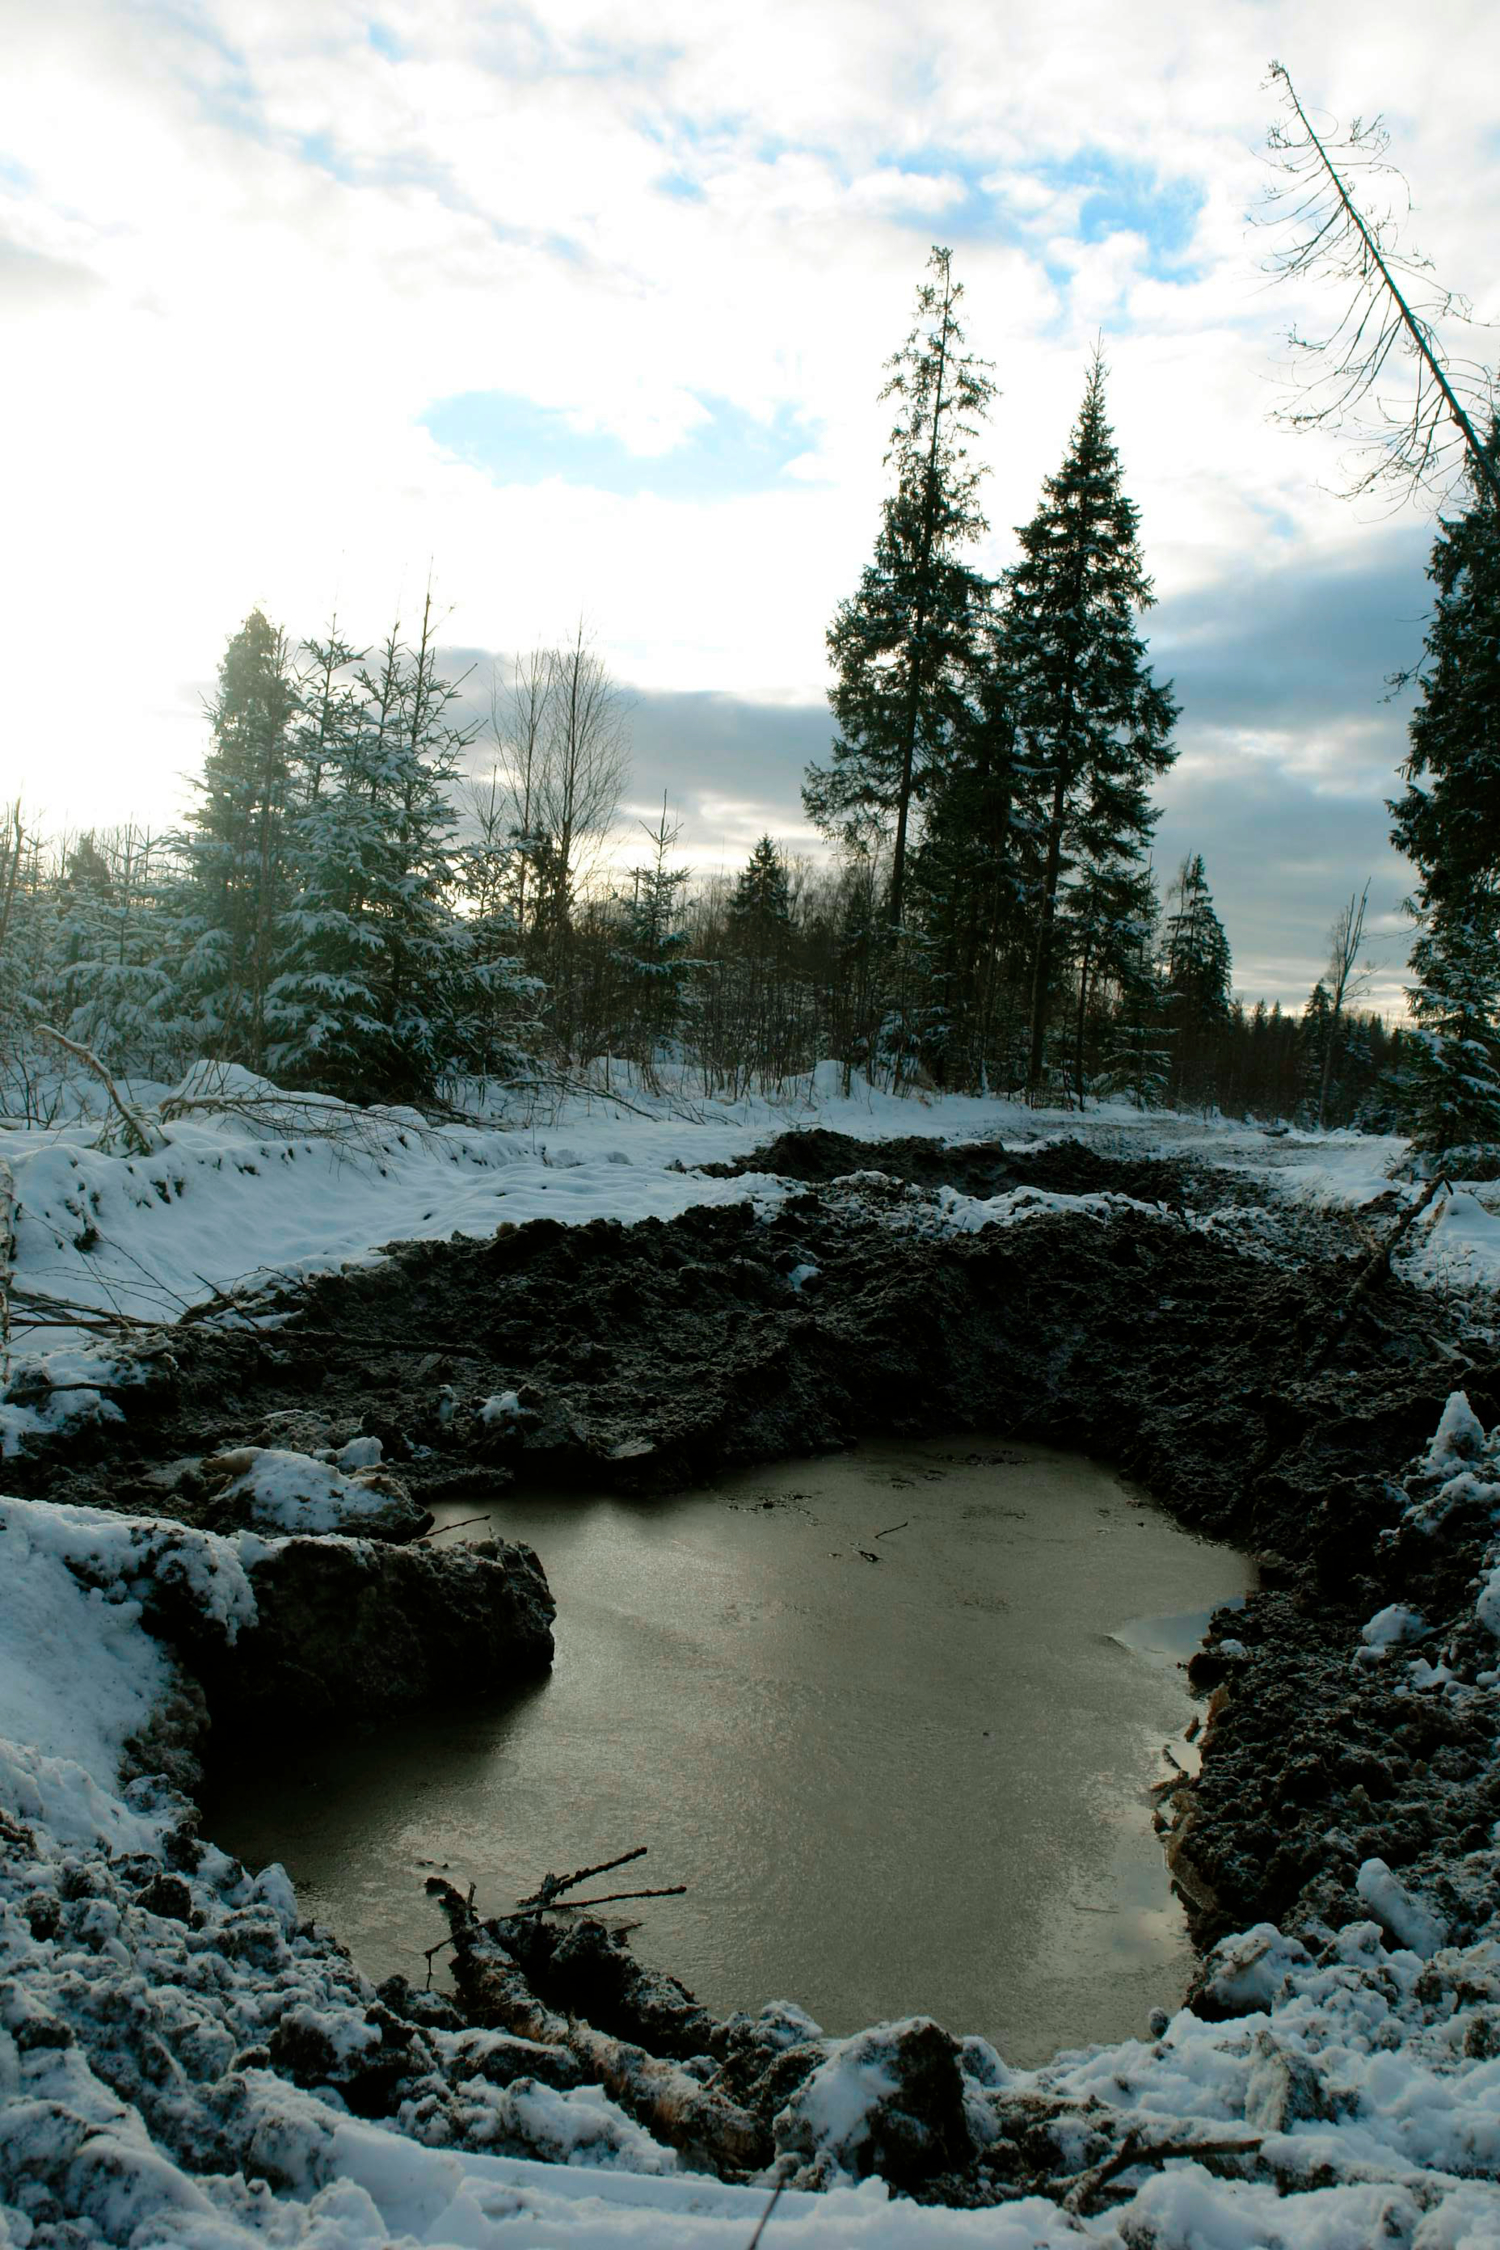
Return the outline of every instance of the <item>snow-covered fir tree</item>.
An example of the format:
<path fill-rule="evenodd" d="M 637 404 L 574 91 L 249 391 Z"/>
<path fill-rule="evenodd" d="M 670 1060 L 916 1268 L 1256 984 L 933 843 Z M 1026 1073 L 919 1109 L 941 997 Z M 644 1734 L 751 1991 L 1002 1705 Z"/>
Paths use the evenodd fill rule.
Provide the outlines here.
<path fill-rule="evenodd" d="M 651 850 L 645 863 L 632 870 L 630 892 L 620 899 L 621 934 L 615 957 L 623 976 L 628 1050 L 649 1077 L 662 1050 L 674 1040 L 682 1018 L 688 981 L 695 964 L 690 960 L 689 934 L 682 925 L 683 894 L 691 878 L 691 869 L 672 865 L 671 856 L 680 834 L 680 825 L 670 821 L 665 796 L 656 826 L 641 824 Z"/>
<path fill-rule="evenodd" d="M 1409 906 L 1419 926 L 1411 958 L 1414 983 L 1407 996 L 1417 1032 L 1413 1065 L 1413 1128 L 1419 1146 L 1438 1155 L 1457 1145 L 1500 1142 L 1500 512 L 1476 469 L 1472 469 L 1468 509 L 1440 526 L 1428 570 L 1437 592 L 1420 672 L 1421 698 L 1410 722 L 1405 792 L 1392 803 L 1393 839 L 1417 867 L 1418 881 Z M 1491 422 L 1486 459 L 1500 466 L 1500 434 Z"/>
<path fill-rule="evenodd" d="M 164 955 L 168 940 L 160 904 L 167 871 L 162 843 L 131 825 L 110 833 L 85 832 L 65 853 L 52 893 L 52 927 L 45 987 L 48 1018 L 112 1069 L 167 1075 L 178 1059 L 171 1027 L 175 1009 L 172 971 Z"/>
<path fill-rule="evenodd" d="M 317 795 L 306 795 L 298 821 L 299 889 L 280 919 L 282 962 L 272 1001 L 277 1034 L 274 1065 L 288 1079 L 367 1100 L 413 1100 L 430 1092 L 441 1071 L 461 1064 L 473 1039 L 474 931 L 454 913 L 458 813 L 452 793 L 474 730 L 454 720 L 460 688 L 439 673 L 435 608 L 429 591 L 416 638 L 409 647 L 394 624 L 372 660 L 359 659 L 342 643 L 312 650 L 318 676 L 340 680 L 352 665 L 353 688 L 316 714 Z"/>

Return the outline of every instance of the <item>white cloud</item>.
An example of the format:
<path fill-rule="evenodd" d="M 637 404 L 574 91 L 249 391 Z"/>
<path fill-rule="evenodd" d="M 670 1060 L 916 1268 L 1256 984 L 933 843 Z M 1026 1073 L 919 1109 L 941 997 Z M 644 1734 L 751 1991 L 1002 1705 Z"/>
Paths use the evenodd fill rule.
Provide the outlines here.
<path fill-rule="evenodd" d="M 1244 221 L 1270 101 L 1260 79 L 1278 45 L 1312 93 L 1343 113 L 1387 106 L 1421 201 L 1419 236 L 1455 283 L 1484 283 L 1499 166 L 1489 92 L 1500 77 L 1500 13 L 1446 0 L 1414 16 L 1390 0 L 1118 8 L 1106 0 L 865 4 L 863 0 L 567 0 L 487 11 L 462 0 L 393 0 L 375 15 L 336 0 L 207 0 L 193 15 L 140 0 L 78 0 L 65 11 L 11 8 L 0 113 L 0 235 L 23 252 L 2 387 L 10 460 L 0 605 L 23 664 L 1 782 L 73 818 L 168 814 L 202 749 L 201 699 L 227 635 L 256 601 L 301 633 L 337 606 L 350 631 L 373 637 L 434 567 L 456 641 L 512 647 L 588 614 L 618 671 L 641 686 L 816 699 L 824 682 L 824 625 L 870 549 L 889 411 L 874 398 L 934 231 L 953 239 L 974 348 L 997 363 L 986 565 L 999 569 L 1066 439 L 1096 326 L 1105 326 L 1114 418 L 1162 596 L 1212 584 L 1272 548 L 1282 569 L 1358 553 L 1365 525 L 1320 487 L 1334 459 L 1267 426 L 1273 336 L 1297 308 L 1260 290 Z M 809 448 L 767 491 L 714 500 L 619 495 L 574 482 L 501 483 L 441 452 L 421 422 L 438 400 L 492 390 L 536 401 L 657 460 L 704 425 L 708 401 L 804 418 Z M 1329 723 L 1290 743 L 1246 709 L 1236 741 L 1318 785 L 1370 789 L 1376 753 Z M 1164 261 L 1148 239 L 1156 190 L 1198 199 L 1184 242 Z M 1092 181 L 1113 166 L 1138 204 L 1085 242 Z M 1192 752 L 1211 771 L 1241 750 L 1205 733 Z"/>

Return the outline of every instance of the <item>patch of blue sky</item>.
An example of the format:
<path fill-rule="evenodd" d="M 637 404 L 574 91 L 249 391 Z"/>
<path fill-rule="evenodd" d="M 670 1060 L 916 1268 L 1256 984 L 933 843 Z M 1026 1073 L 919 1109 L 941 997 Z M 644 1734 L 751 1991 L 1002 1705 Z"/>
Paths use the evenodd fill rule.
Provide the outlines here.
<path fill-rule="evenodd" d="M 716 500 L 778 489 L 791 462 L 811 449 L 815 435 L 795 412 L 784 407 L 764 421 L 722 398 L 704 397 L 707 417 L 667 451 L 654 455 L 636 453 L 611 433 L 579 429 L 568 415 L 505 391 L 460 394 L 437 402 L 420 420 L 444 450 L 503 484 L 532 485 L 551 479 L 629 497 L 647 494 L 662 498 Z"/>
<path fill-rule="evenodd" d="M 705 200 L 705 190 L 702 184 L 680 168 L 675 167 L 657 176 L 653 184 L 658 192 L 677 200 L 698 202 Z"/>
<path fill-rule="evenodd" d="M 474 59 L 480 66 L 505 77 L 532 82 L 553 78 L 608 79 L 624 86 L 657 82 L 683 56 L 683 46 L 664 37 L 615 37 L 590 30 L 566 36 L 548 23 L 544 10 L 504 5 L 484 11 L 478 21 L 479 42 Z"/>
<path fill-rule="evenodd" d="M 32 171 L 18 160 L 0 151 L 0 182 L 20 189 L 29 189 L 34 183 L 35 176 Z"/>
<path fill-rule="evenodd" d="M 1159 278 L 1181 278 L 1205 197 L 1200 186 L 1185 177 L 1163 179 L 1148 167 L 1129 163 L 1097 149 L 1085 149 L 1063 164 L 1042 168 L 1038 175 L 1052 188 L 1082 190 L 1077 232 L 1085 242 L 1098 242 L 1123 231 L 1141 236 L 1147 247 L 1147 270 Z"/>
<path fill-rule="evenodd" d="M 179 67 L 174 73 L 195 97 L 204 115 L 213 122 L 262 142 L 269 139 L 262 103 L 247 57 L 201 8 L 174 0 L 156 0 L 156 4 L 137 12 L 151 16 L 216 59 L 219 68 L 214 80 Z"/>
<path fill-rule="evenodd" d="M 320 131 L 300 136 L 296 146 L 301 159 L 345 182 L 352 182 L 357 175 L 355 166 L 336 146 L 328 134 Z"/>
<path fill-rule="evenodd" d="M 394 61 L 403 59 L 407 51 L 405 45 L 394 31 L 376 19 L 366 25 L 366 42 L 385 58 Z"/>

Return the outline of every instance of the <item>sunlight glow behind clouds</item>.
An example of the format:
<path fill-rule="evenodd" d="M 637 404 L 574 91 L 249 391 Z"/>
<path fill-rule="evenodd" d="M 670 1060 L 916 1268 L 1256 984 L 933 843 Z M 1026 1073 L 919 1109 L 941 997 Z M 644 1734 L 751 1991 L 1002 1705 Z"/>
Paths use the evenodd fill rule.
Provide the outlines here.
<path fill-rule="evenodd" d="M 59 11 L 0 0 L 0 301 L 10 326 L 3 382 L 8 464 L 0 605 L 24 659 L 0 779 L 60 819 L 169 818 L 204 747 L 200 704 L 227 636 L 256 601 L 301 635 L 337 608 L 349 632 L 371 639 L 434 571 L 455 642 L 510 649 L 589 617 L 617 671 L 641 689 L 816 707 L 825 685 L 824 626 L 870 552 L 889 414 L 874 397 L 933 235 L 953 241 L 973 347 L 997 363 L 983 566 L 999 571 L 1067 437 L 1095 329 L 1104 327 L 1112 411 L 1159 593 L 1160 670 L 1199 670 L 1204 707 L 1184 711 L 1185 772 L 1168 814 L 1190 805 L 1214 876 L 1239 848 L 1244 741 L 1273 781 L 1358 798 L 1373 837 L 1401 723 L 1378 699 L 1424 607 L 1425 525 L 1408 527 L 1391 626 L 1313 601 L 1344 650 L 1298 639 L 1299 584 L 1365 584 L 1393 534 L 1329 495 L 1335 452 L 1267 427 L 1276 335 L 1308 308 L 1262 290 L 1243 214 L 1257 191 L 1270 53 L 1334 110 L 1387 110 L 1422 205 L 1413 232 L 1456 286 L 1486 284 L 1500 155 L 1491 126 L 1500 12 L 1454 0 L 1426 8 L 1222 0 L 1211 16 L 1181 0 L 1128 12 L 1100 0 L 865 4 L 865 0 L 551 0 L 540 8 L 394 0 L 373 12 L 338 0 L 75 0 Z M 789 746 L 767 716 L 761 780 L 703 787 L 799 821 Z M 639 734 L 636 795 L 655 787 Z M 1308 724 L 1287 721 L 1287 693 L 1308 698 Z"/>

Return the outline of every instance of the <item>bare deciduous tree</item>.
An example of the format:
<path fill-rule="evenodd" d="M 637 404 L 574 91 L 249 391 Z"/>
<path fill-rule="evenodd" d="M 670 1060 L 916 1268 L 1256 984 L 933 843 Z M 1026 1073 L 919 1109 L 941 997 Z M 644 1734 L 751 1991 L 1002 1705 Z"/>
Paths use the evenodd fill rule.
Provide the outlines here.
<path fill-rule="evenodd" d="M 512 902 L 518 934 L 524 935 L 535 906 L 532 878 L 543 776 L 545 772 L 556 653 L 537 646 L 517 656 L 508 687 L 492 684 L 490 726 L 497 762 L 486 784 L 471 783 L 468 803 L 492 847 L 507 834 L 515 838 Z"/>
<path fill-rule="evenodd" d="M 564 1008 L 573 908 L 579 889 L 596 869 L 602 849 L 615 821 L 629 768 L 628 705 L 623 693 L 580 624 L 570 644 L 551 655 L 543 756 L 535 787 L 535 826 L 546 836 L 549 852 L 550 918 L 556 976 Z"/>
<path fill-rule="evenodd" d="M 1272 124 L 1268 156 L 1284 179 L 1269 194 L 1260 222 L 1286 231 L 1265 265 L 1276 278 L 1330 280 L 1343 289 L 1343 308 L 1337 323 L 1318 339 L 1291 332 L 1289 340 L 1303 376 L 1296 403 L 1280 413 L 1292 427 L 1343 430 L 1374 459 L 1353 480 L 1356 493 L 1388 480 L 1406 494 L 1424 491 L 1444 497 L 1470 462 L 1498 505 L 1500 480 L 1485 453 L 1477 426 L 1494 408 L 1494 376 L 1480 362 L 1453 358 L 1444 351 L 1438 324 L 1471 319 L 1467 301 L 1438 284 L 1431 261 L 1399 241 L 1399 222 L 1411 205 L 1403 176 L 1385 158 L 1390 139 L 1379 117 L 1318 133 L 1282 64 L 1272 62 L 1270 76 L 1283 95 L 1288 119 Z"/>
<path fill-rule="evenodd" d="M 1346 1004 L 1368 983 L 1369 968 L 1357 966 L 1363 935 L 1369 887 L 1368 879 L 1359 896 L 1352 895 L 1340 912 L 1329 932 L 1330 954 L 1328 972 L 1329 1015 L 1320 1080 L 1317 1123 L 1319 1131 L 1324 1129 L 1334 1062 Z"/>

